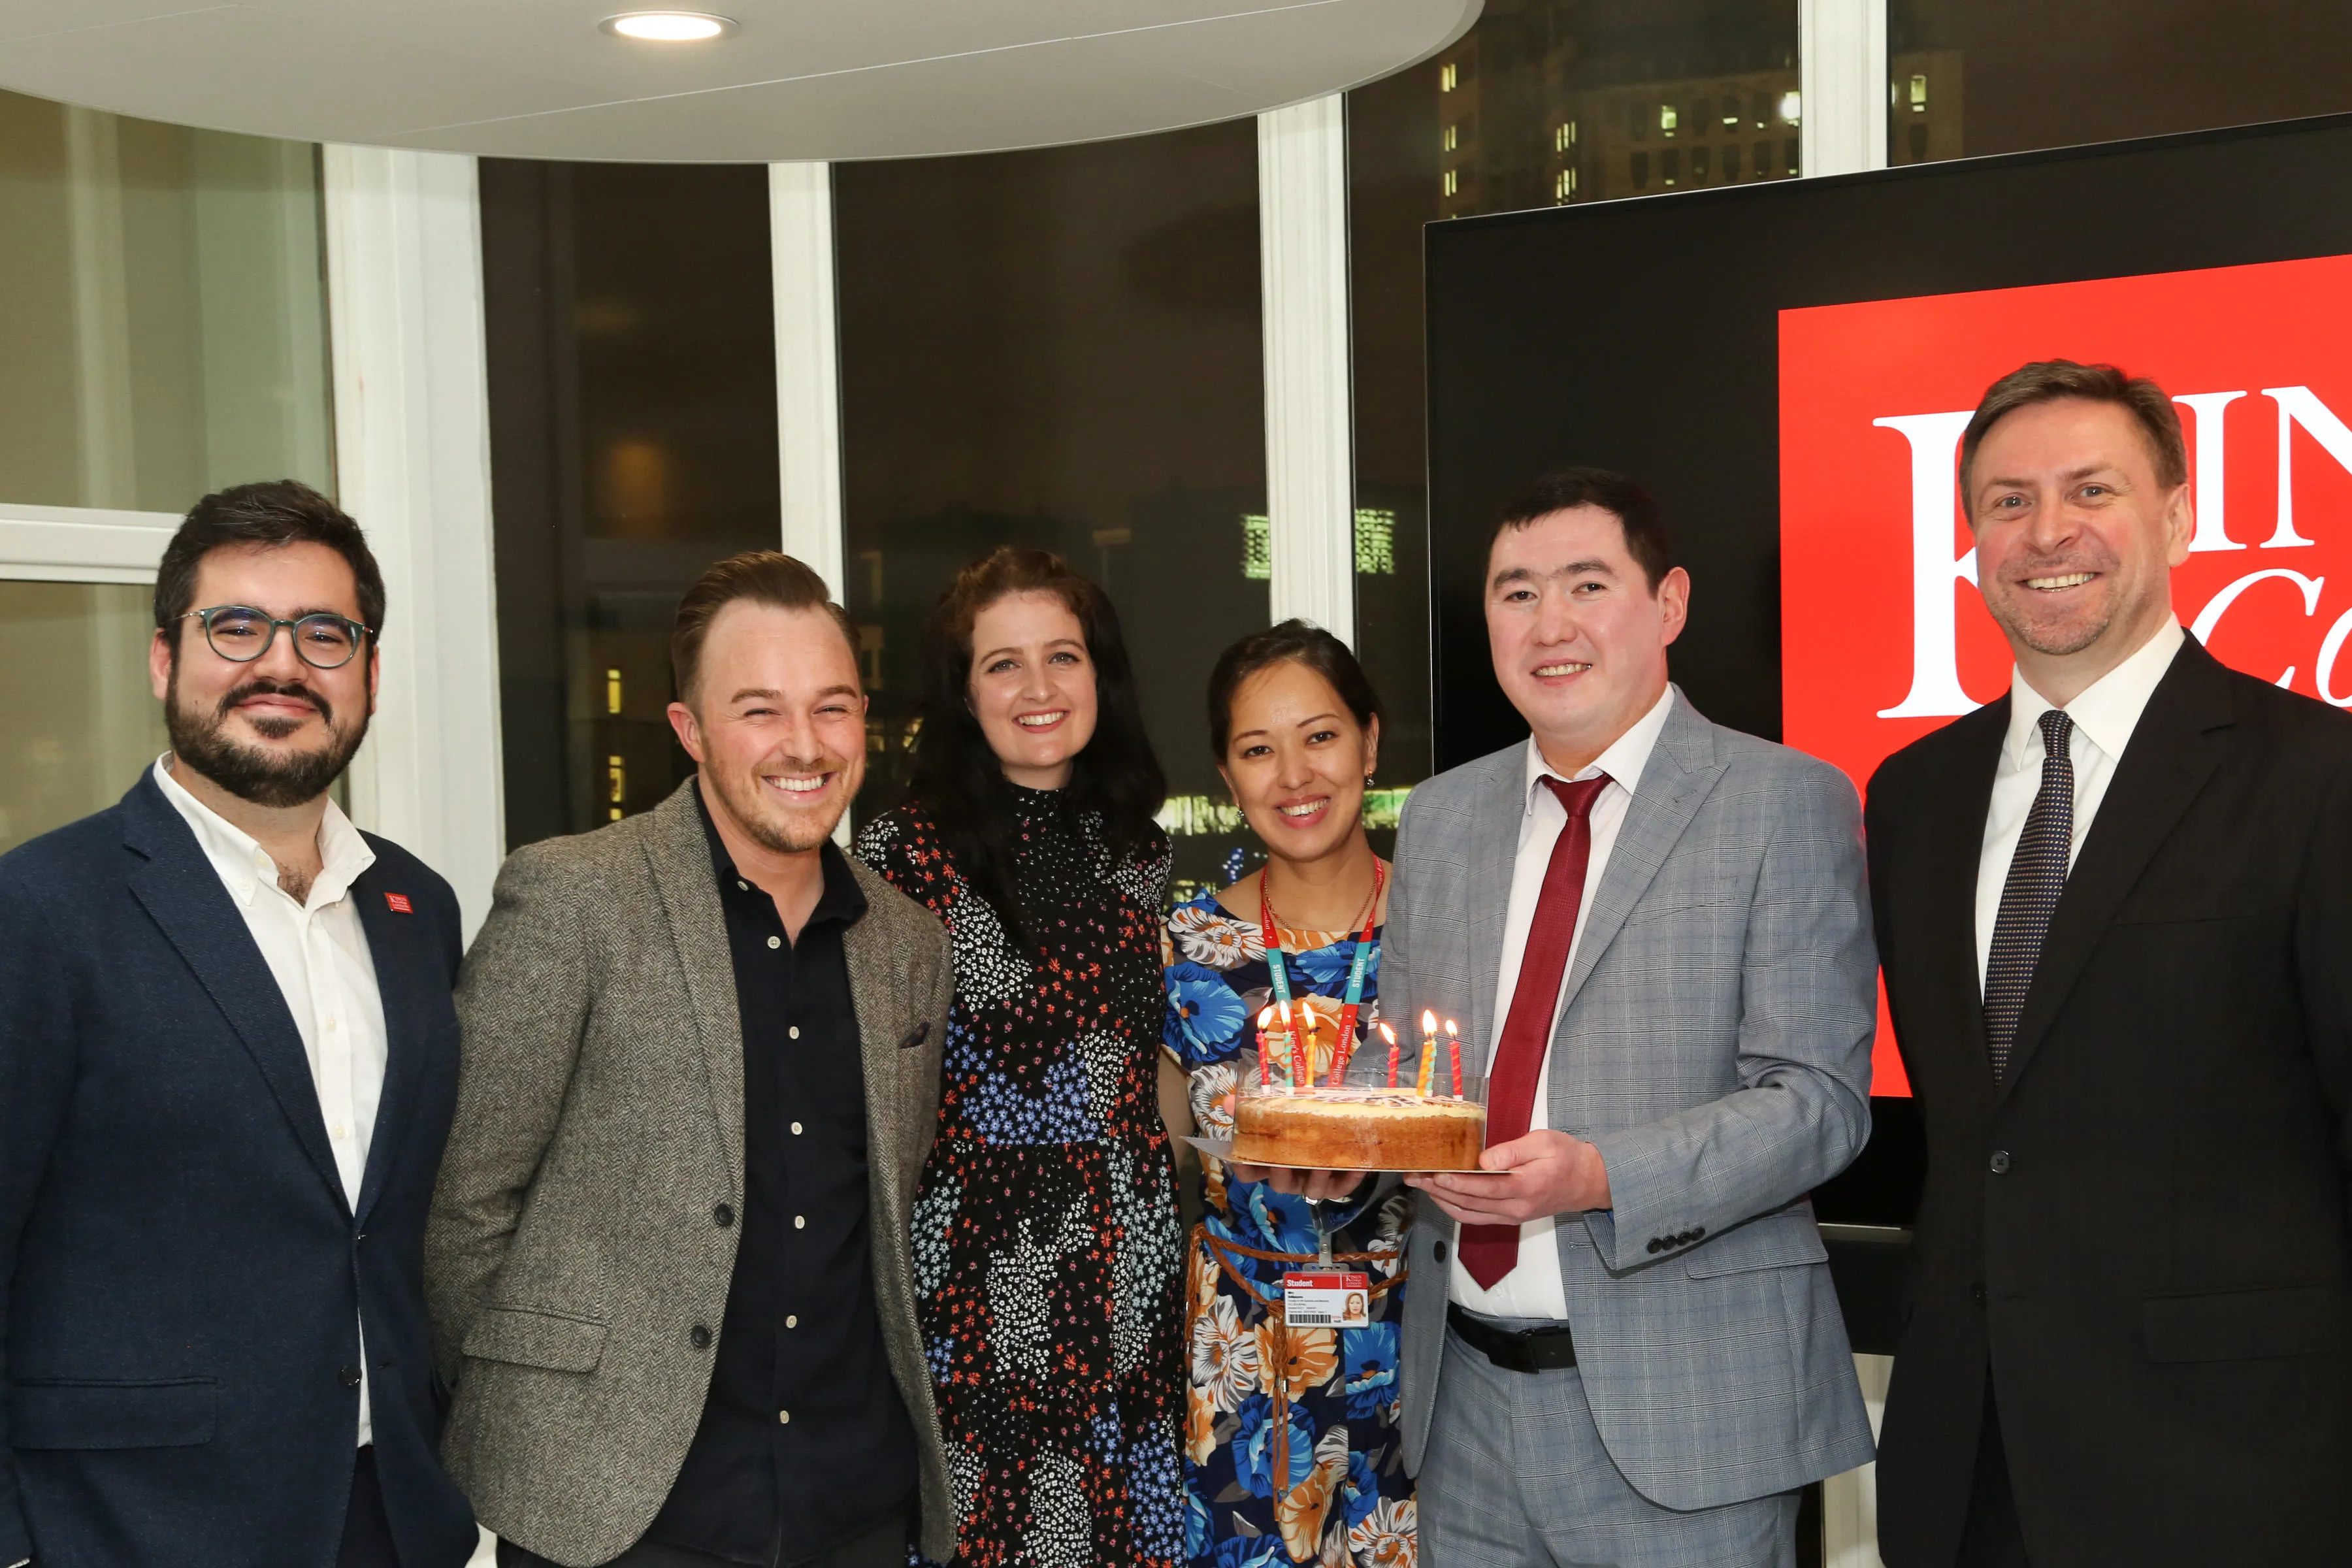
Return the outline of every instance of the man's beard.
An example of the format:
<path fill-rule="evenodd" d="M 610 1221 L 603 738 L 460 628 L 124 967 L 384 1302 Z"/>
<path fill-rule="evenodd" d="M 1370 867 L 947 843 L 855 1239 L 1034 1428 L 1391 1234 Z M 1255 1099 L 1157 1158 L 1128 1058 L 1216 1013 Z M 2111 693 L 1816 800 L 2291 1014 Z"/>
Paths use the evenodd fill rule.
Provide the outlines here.
<path fill-rule="evenodd" d="M 295 807 L 319 797 L 341 774 L 366 735 L 369 716 L 362 710 L 348 732 L 336 729 L 331 703 L 301 682 L 288 684 L 261 679 L 242 683 L 227 692 L 213 713 L 200 714 L 184 707 L 179 699 L 176 659 L 167 680 L 165 709 L 167 731 L 173 756 L 226 791 L 255 805 L 271 808 Z M 262 694 L 284 694 L 313 703 L 328 738 L 322 748 L 279 754 L 255 749 L 234 740 L 227 731 L 228 715 L 236 703 Z M 301 721 L 279 717 L 249 719 L 256 731 L 273 739 L 293 732 Z"/>
<path fill-rule="evenodd" d="M 714 786 L 738 825 L 764 848 L 777 854 L 803 854 L 819 848 L 829 840 L 839 815 L 820 824 L 809 813 L 787 813 L 769 798 L 755 776 L 747 782 L 706 767 L 702 777 Z M 811 767 L 809 773 L 838 772 L 836 768 Z"/>

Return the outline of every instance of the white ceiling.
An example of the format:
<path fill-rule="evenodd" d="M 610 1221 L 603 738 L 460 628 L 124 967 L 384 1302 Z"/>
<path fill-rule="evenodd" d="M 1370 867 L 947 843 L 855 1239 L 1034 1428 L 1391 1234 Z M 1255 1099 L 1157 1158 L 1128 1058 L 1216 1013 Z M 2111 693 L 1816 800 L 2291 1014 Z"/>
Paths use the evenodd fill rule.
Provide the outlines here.
<path fill-rule="evenodd" d="M 835 160 L 976 152 L 1099 139 L 1226 120 L 1358 85 L 1427 56 L 1467 30 L 1482 0 L 678 0 L 740 22 L 733 37 L 698 44 L 656 45 L 610 37 L 596 24 L 638 0 L 0 0 L 0 87 L 141 117 L 281 137 L 529 157 L 658 162 Z"/>

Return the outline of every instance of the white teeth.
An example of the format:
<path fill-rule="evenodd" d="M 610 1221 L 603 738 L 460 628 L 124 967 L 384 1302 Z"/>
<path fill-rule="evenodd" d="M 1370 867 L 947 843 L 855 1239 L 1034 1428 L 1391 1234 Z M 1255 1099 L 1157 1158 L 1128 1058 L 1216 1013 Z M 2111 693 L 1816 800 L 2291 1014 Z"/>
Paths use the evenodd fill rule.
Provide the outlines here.
<path fill-rule="evenodd" d="M 1024 727 L 1041 728 L 1056 722 L 1066 716 L 1062 711 L 1045 713 L 1020 715 L 1015 721 Z"/>
<path fill-rule="evenodd" d="M 1282 815 L 1292 817 L 1303 817 L 1313 815 L 1321 810 L 1327 803 L 1322 801 L 1294 805 L 1287 805 L 1277 807 L 1278 812 Z"/>
<path fill-rule="evenodd" d="M 2085 572 L 2053 576 L 2027 579 L 2027 586 L 2041 591 L 2054 591 L 2082 584 L 2092 580 L 2095 574 Z"/>
<path fill-rule="evenodd" d="M 824 786 L 825 775 L 810 776 L 772 776 L 766 781 L 787 793 L 813 793 L 820 790 Z"/>
<path fill-rule="evenodd" d="M 1574 662 L 1570 661 L 1538 667 L 1534 673 L 1540 677 L 1564 675 L 1591 668 L 1589 662 Z"/>

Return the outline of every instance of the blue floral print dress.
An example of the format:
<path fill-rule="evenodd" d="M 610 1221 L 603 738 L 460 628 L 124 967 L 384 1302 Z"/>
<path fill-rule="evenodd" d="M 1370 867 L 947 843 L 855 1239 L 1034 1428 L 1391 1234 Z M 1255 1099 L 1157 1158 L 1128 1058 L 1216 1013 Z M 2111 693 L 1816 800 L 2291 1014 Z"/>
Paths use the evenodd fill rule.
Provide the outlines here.
<path fill-rule="evenodd" d="M 1327 1208 L 1332 1257 L 1370 1276 L 1370 1325 L 1364 1329 L 1289 1328 L 1281 1310 L 1283 1272 L 1318 1257 L 1318 1237 L 1307 1201 L 1262 1184 L 1229 1180 L 1220 1161 L 1204 1157 L 1206 1215 L 1188 1243 L 1186 1270 L 1185 1535 L 1188 1562 L 1212 1568 L 1414 1568 L 1418 1547 L 1412 1484 L 1403 1470 L 1399 1426 L 1398 1364 L 1410 1194 L 1391 1190 Z M 1244 1075 L 1258 1071 L 1256 1016 L 1269 1002 L 1271 977 L 1264 931 L 1204 893 L 1175 908 L 1166 920 L 1164 1047 L 1188 1074 L 1192 1111 L 1202 1136 L 1231 1136 L 1233 1099 Z M 1328 1071 L 1358 933 L 1285 931 L 1281 934 L 1294 1001 L 1310 1017 L 1317 1074 Z M 1360 1016 L 1361 1031 L 1377 1040 L 1378 931 Z"/>

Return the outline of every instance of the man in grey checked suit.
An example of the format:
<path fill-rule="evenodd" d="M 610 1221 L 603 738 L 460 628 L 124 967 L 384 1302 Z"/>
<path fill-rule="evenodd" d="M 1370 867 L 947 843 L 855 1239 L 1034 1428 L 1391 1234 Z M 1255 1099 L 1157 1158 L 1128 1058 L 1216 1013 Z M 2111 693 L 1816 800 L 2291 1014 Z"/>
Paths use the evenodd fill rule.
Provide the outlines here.
<path fill-rule="evenodd" d="M 1801 754 L 1707 722 L 1668 681 L 1666 649 L 1684 626 L 1689 586 L 1645 491 L 1601 469 L 1568 469 L 1537 481 L 1506 507 L 1491 545 L 1485 599 L 1496 676 L 1533 731 L 1529 741 L 1433 778 L 1412 795 L 1401 826 L 1382 977 L 1384 1005 L 1462 1018 L 1465 1072 L 1490 1073 L 1487 1173 L 1408 1176 L 1425 1195 L 1412 1233 L 1402 1363 L 1404 1454 L 1418 1476 L 1421 1535 L 1432 1568 L 1792 1563 L 1797 1488 L 1870 1460 L 1872 1438 L 1807 1192 L 1853 1158 L 1866 1139 L 1875 973 L 1856 794 L 1842 774 Z"/>
<path fill-rule="evenodd" d="M 701 770 L 652 811 L 510 856 L 458 985 L 464 1039 L 457 1111 L 425 1241 L 425 1283 L 440 1369 L 456 1389 L 443 1454 L 482 1522 L 500 1538 L 499 1568 L 718 1568 L 724 1563 L 902 1568 L 911 1542 L 937 1559 L 952 1552 L 956 1523 L 915 1311 L 908 1228 L 910 1197 L 936 1125 L 952 959 L 939 922 L 828 841 L 863 775 L 865 705 L 848 621 L 805 564 L 772 552 L 721 561 L 685 595 L 673 636 L 674 727 Z"/>

